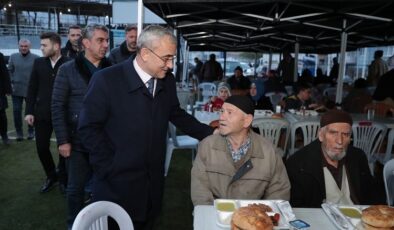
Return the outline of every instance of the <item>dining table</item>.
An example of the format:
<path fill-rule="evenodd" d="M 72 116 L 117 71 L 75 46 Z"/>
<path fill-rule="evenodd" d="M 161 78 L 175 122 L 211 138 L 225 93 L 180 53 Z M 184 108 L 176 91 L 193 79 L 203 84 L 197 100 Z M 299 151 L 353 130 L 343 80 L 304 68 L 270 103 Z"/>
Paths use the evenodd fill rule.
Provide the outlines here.
<path fill-rule="evenodd" d="M 324 212 L 322 208 L 293 208 L 293 211 L 297 219 L 301 219 L 302 220 L 310 225 L 310 230 L 332 230 L 337 229 L 336 227 L 330 220 Z M 194 213 L 193 230 L 216 230 L 231 229 L 229 228 L 220 227 L 217 223 L 217 219 L 216 210 L 213 205 L 198 205 L 194 207 Z"/>

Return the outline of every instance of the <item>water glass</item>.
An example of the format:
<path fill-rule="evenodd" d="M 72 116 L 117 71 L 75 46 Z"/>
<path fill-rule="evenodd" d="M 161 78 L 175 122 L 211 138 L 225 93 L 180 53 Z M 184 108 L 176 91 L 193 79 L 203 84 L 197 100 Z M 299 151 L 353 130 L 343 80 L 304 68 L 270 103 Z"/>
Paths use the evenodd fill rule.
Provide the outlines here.
<path fill-rule="evenodd" d="M 373 109 L 368 109 L 367 112 L 367 120 L 373 120 L 375 115 L 375 110 Z"/>

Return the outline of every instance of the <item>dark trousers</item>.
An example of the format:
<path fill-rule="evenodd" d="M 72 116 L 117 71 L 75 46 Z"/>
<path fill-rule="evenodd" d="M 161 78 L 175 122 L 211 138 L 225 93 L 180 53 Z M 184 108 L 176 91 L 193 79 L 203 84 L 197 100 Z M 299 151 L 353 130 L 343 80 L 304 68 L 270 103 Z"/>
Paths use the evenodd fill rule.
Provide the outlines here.
<path fill-rule="evenodd" d="M 0 109 L 0 133 L 1 137 L 3 140 L 7 140 L 8 139 L 7 130 L 7 119 L 5 109 Z"/>
<path fill-rule="evenodd" d="M 19 137 L 23 137 L 22 112 L 23 105 L 23 101 L 25 101 L 25 97 L 19 96 L 12 96 L 13 109 L 14 123 L 15 128 L 17 136 Z M 29 125 L 28 128 L 28 132 L 29 134 L 33 134 L 34 132 L 34 127 Z"/>
<path fill-rule="evenodd" d="M 79 212 L 84 206 L 85 186 L 91 177 L 91 168 L 89 164 L 89 155 L 87 152 L 72 150 L 70 157 L 66 158 L 66 164 L 68 173 L 67 196 L 68 210 L 67 225 L 70 230 L 76 217 Z"/>
<path fill-rule="evenodd" d="M 56 168 L 50 149 L 50 139 L 53 131 L 52 122 L 45 120 L 35 120 L 36 144 L 37 152 L 41 163 L 44 169 L 46 175 L 48 179 L 54 179 L 54 180 L 58 179 L 60 183 L 66 184 L 67 178 L 65 163 L 65 158 L 59 155 L 58 172 L 56 172 Z"/>
<path fill-rule="evenodd" d="M 135 230 L 152 230 L 154 226 L 155 220 L 158 218 L 153 218 L 144 222 L 133 221 L 133 225 Z M 116 222 L 112 218 L 108 218 L 108 230 L 119 230 L 119 228 Z"/>

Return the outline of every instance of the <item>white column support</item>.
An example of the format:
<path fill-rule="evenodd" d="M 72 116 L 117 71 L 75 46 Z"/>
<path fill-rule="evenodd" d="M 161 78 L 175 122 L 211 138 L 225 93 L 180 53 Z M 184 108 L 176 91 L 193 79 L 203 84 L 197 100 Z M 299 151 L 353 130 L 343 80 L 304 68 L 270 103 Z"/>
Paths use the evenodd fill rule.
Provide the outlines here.
<path fill-rule="evenodd" d="M 298 80 L 298 64 L 299 48 L 299 42 L 296 42 L 294 48 L 294 65 L 293 76 L 294 82 L 297 82 Z"/>
<path fill-rule="evenodd" d="M 339 104 L 342 102 L 343 86 L 343 79 L 345 74 L 346 54 L 347 38 L 347 34 L 345 30 L 346 26 L 346 19 L 344 19 L 343 22 L 343 29 L 341 35 L 341 44 L 339 60 L 339 72 L 337 82 L 337 84 L 336 103 Z"/>
<path fill-rule="evenodd" d="M 141 33 L 143 29 L 144 17 L 144 9 L 143 0 L 138 0 L 137 7 L 137 18 L 138 18 L 137 22 L 137 26 L 138 32 L 137 30 L 137 35 L 138 37 L 140 33 Z"/>
<path fill-rule="evenodd" d="M 182 79 L 182 83 L 185 82 L 189 83 L 188 82 L 189 79 L 187 79 L 188 74 L 187 70 L 188 72 L 188 67 L 189 63 L 188 59 L 189 55 L 189 48 L 190 48 L 187 43 L 187 40 L 185 40 L 185 42 L 184 46 L 185 46 L 183 58 L 183 64 Z"/>

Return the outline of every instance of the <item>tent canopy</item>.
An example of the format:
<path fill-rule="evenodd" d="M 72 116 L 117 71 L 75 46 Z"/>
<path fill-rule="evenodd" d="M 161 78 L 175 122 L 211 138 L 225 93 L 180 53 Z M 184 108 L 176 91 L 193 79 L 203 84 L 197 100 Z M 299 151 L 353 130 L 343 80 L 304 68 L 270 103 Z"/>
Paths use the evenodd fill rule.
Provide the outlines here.
<path fill-rule="evenodd" d="M 340 51 L 341 37 L 341 32 L 347 32 L 347 51 L 363 47 L 368 47 L 390 45 L 394 45 L 394 27 L 393 23 L 394 1 L 388 0 L 333 0 L 329 1 L 301 0 L 264 0 L 256 1 L 240 0 L 236 1 L 230 0 L 215 1 L 205 0 L 145 0 L 144 5 L 166 21 L 171 27 L 175 28 L 182 37 L 187 40 L 191 51 L 224 51 L 279 52 L 286 49 L 293 50 L 296 42 L 300 43 L 300 52 L 309 53 L 331 53 Z"/>

